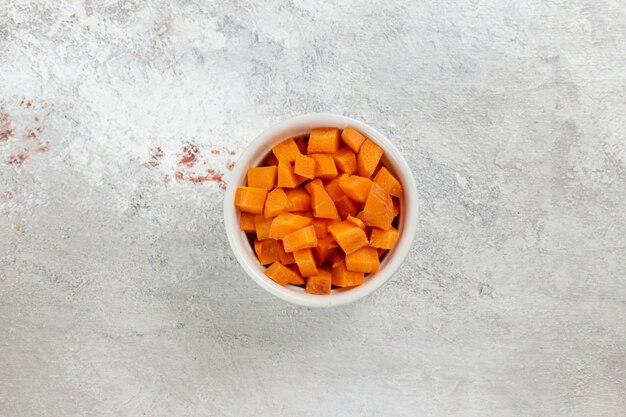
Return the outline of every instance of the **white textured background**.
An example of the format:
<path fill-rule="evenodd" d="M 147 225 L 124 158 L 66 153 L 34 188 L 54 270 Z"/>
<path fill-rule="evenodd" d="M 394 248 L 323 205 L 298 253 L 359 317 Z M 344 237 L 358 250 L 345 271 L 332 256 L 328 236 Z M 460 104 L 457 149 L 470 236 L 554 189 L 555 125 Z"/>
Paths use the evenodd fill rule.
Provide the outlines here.
<path fill-rule="evenodd" d="M 288 1 L 211 3 L 203 1 L 26 1 L 0 0 L 0 415 L 5 416 L 551 416 L 622 416 L 626 414 L 626 6 L 621 0 L 371 2 L 367 1 Z M 229 165 L 252 138 L 277 120 L 314 111 L 330 111 L 359 118 L 386 133 L 406 157 L 416 177 L 421 198 L 419 232 L 409 258 L 393 280 L 369 298 L 342 308 L 315 310 L 288 305 L 270 296 L 245 276 L 228 247 L 221 216 L 223 178 L 227 182 Z M 184 146 L 199 149 L 193 168 L 178 164 Z"/>

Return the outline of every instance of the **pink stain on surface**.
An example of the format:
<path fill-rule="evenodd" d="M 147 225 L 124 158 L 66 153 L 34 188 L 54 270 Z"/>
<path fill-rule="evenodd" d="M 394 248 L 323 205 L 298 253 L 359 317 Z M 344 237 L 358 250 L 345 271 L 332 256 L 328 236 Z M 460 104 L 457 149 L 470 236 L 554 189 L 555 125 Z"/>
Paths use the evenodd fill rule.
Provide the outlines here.
<path fill-rule="evenodd" d="M 162 151 L 161 147 L 156 147 L 153 151 L 151 155 L 151 159 L 147 164 L 152 167 L 156 167 L 159 166 L 164 155 L 163 151 Z"/>
<path fill-rule="evenodd" d="M 7 113 L 0 112 L 0 142 L 6 142 L 14 136 L 16 130 L 14 126 Z"/>
<path fill-rule="evenodd" d="M 30 155 L 28 152 L 24 152 L 16 154 L 15 154 L 10 157 L 7 162 L 7 164 L 14 166 L 18 166 L 22 165 L 22 163 L 28 159 Z"/>
<path fill-rule="evenodd" d="M 3 194 L 3 196 L 6 200 L 10 200 L 18 193 L 19 189 L 20 188 L 14 187 L 13 187 L 7 191 Z"/>
<path fill-rule="evenodd" d="M 180 156 L 180 160 L 179 160 L 178 164 L 191 168 L 195 165 L 197 161 L 197 157 L 200 152 L 199 149 L 196 145 L 191 144 L 183 147 L 183 152 Z"/>

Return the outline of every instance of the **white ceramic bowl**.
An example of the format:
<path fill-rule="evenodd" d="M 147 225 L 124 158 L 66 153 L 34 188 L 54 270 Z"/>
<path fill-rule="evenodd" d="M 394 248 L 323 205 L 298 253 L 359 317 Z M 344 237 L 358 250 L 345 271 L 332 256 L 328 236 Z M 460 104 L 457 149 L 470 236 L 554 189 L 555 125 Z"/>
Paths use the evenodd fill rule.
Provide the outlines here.
<path fill-rule="evenodd" d="M 295 304 L 312 307 L 324 307 L 337 306 L 355 301 L 371 293 L 385 283 L 399 267 L 407 255 L 415 235 L 418 219 L 418 199 L 415 181 L 408 165 L 394 145 L 382 134 L 365 123 L 343 116 L 331 114 L 307 114 L 284 121 L 262 132 L 245 150 L 239 158 L 230 176 L 224 202 L 224 221 L 229 242 L 234 253 L 245 271 L 263 288 L 277 297 Z M 381 146 L 384 151 L 382 161 L 401 183 L 404 190 L 404 196 L 400 200 L 399 237 L 394 247 L 382 260 L 379 271 L 366 277 L 364 284 L 353 288 L 335 289 L 328 295 L 316 295 L 306 293 L 303 288 L 290 285 L 282 287 L 263 274 L 265 267 L 260 265 L 245 233 L 239 227 L 240 214 L 233 204 L 237 187 L 246 185 L 247 168 L 260 165 L 269 153 L 272 147 L 288 138 L 309 133 L 312 128 L 321 127 L 334 127 L 342 129 L 351 125 Z"/>

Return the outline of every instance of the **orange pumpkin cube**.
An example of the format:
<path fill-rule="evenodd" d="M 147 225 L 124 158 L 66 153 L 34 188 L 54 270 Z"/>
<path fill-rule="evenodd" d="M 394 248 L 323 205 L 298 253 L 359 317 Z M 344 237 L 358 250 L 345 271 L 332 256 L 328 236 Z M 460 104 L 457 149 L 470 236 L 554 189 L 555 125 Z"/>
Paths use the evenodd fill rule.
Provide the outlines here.
<path fill-rule="evenodd" d="M 338 247 L 338 245 L 333 236 L 329 234 L 325 237 L 317 241 L 317 246 L 312 249 L 317 263 L 319 265 L 323 263 L 328 259 L 330 259 L 333 254 Z"/>
<path fill-rule="evenodd" d="M 302 182 L 295 173 L 289 162 L 282 160 L 278 162 L 277 186 L 287 188 L 294 188 L 298 186 Z"/>
<path fill-rule="evenodd" d="M 294 285 L 302 286 L 306 284 L 306 282 L 304 278 L 299 271 L 297 265 L 292 265 L 288 267 L 295 275 L 289 282 L 289 284 Z"/>
<path fill-rule="evenodd" d="M 256 229 L 254 219 L 255 215 L 250 213 L 242 212 L 241 211 L 240 218 L 240 229 L 248 233 L 252 233 L 256 232 Z"/>
<path fill-rule="evenodd" d="M 294 170 L 295 174 L 303 177 L 309 179 L 313 179 L 315 171 L 315 160 L 307 156 L 303 155 L 298 155 L 295 162 Z"/>
<path fill-rule="evenodd" d="M 351 148 L 354 153 L 358 153 L 362 144 L 366 139 L 362 134 L 350 126 L 348 126 L 341 132 L 341 137 L 344 143 Z"/>
<path fill-rule="evenodd" d="M 317 274 L 318 271 L 316 263 L 310 248 L 298 250 L 293 251 L 293 255 L 296 262 L 298 268 L 300 272 L 303 277 L 308 277 Z"/>
<path fill-rule="evenodd" d="M 295 188 L 284 191 L 291 204 L 290 212 L 303 211 L 307 211 L 311 209 L 311 198 L 309 194 L 305 189 L 301 188 Z"/>
<path fill-rule="evenodd" d="M 339 129 L 333 128 L 316 128 L 311 130 L 309 137 L 307 152 L 309 154 L 319 153 L 332 154 L 338 150 L 340 145 L 340 134 Z"/>
<path fill-rule="evenodd" d="M 339 216 L 334 203 L 326 191 L 320 179 L 316 179 L 305 185 L 311 195 L 313 214 L 316 217 L 320 218 L 337 219 Z"/>
<path fill-rule="evenodd" d="M 364 272 L 358 272 L 348 271 L 342 258 L 339 259 L 341 260 L 333 262 L 332 273 L 332 284 L 339 287 L 350 287 L 359 285 L 363 284 L 364 280 Z"/>
<path fill-rule="evenodd" d="M 402 196 L 403 192 L 402 186 L 398 180 L 383 166 L 374 177 L 374 182 L 382 188 L 389 194 L 392 196 L 398 197 Z"/>
<path fill-rule="evenodd" d="M 370 139 L 366 139 L 363 143 L 357 155 L 357 169 L 358 175 L 366 178 L 370 178 L 376 169 L 383 154 L 382 148 Z"/>
<path fill-rule="evenodd" d="M 320 268 L 317 274 L 311 276 L 307 279 L 306 286 L 306 292 L 311 294 L 315 294 L 324 295 L 330 294 L 331 290 L 332 282 L 332 275 L 331 271 L 327 268 Z"/>
<path fill-rule="evenodd" d="M 377 272 L 380 264 L 377 249 L 369 246 L 366 246 L 345 256 L 345 263 L 347 270 L 354 272 L 372 273 Z"/>
<path fill-rule="evenodd" d="M 327 192 L 333 201 L 334 203 L 345 195 L 345 194 L 339 185 L 340 183 L 348 178 L 348 174 L 343 173 L 330 180 L 325 182 L 324 187 Z"/>
<path fill-rule="evenodd" d="M 287 284 L 293 280 L 297 280 L 297 276 L 292 270 L 278 262 L 274 262 L 273 264 L 264 271 L 264 274 L 280 285 L 283 286 Z"/>
<path fill-rule="evenodd" d="M 362 177 L 357 175 L 351 175 L 346 179 L 339 184 L 339 186 L 345 194 L 353 200 L 360 203 L 365 203 L 369 194 L 373 181 L 367 178 Z"/>
<path fill-rule="evenodd" d="M 269 239 L 269 234 L 272 222 L 273 222 L 273 218 L 266 218 L 262 215 L 254 216 L 255 227 L 257 239 L 262 240 Z"/>
<path fill-rule="evenodd" d="M 390 196 L 386 191 L 376 184 L 374 183 L 372 186 L 364 207 L 361 218 L 365 225 L 379 228 L 387 231 L 391 226 L 394 217 L 393 212 L 393 203 Z"/>
<path fill-rule="evenodd" d="M 387 249 L 392 249 L 399 235 L 398 230 L 392 227 L 388 230 L 384 230 L 377 228 L 373 228 L 371 233 L 369 245 L 374 248 Z"/>
<path fill-rule="evenodd" d="M 293 138 L 290 138 L 277 145 L 272 148 L 272 152 L 279 161 L 285 161 L 290 163 L 296 160 L 297 156 L 301 153 L 299 149 Z"/>
<path fill-rule="evenodd" d="M 249 187 L 260 188 L 264 189 L 269 190 L 276 186 L 277 178 L 277 166 L 266 166 L 264 167 L 257 167 L 249 168 L 247 172 L 247 183 Z"/>
<path fill-rule="evenodd" d="M 357 162 L 355 154 L 349 147 L 345 146 L 333 154 L 333 158 L 336 166 L 339 172 L 343 172 L 349 175 L 357 172 Z"/>
<path fill-rule="evenodd" d="M 246 212 L 254 214 L 259 214 L 263 213 L 266 198 L 268 193 L 266 189 L 241 186 L 237 188 L 235 196 L 235 206 L 243 212 Z"/>
<path fill-rule="evenodd" d="M 346 220 L 342 222 L 332 224 L 328 226 L 328 231 L 341 248 L 345 254 L 349 254 L 369 244 L 367 237 L 363 229 L 362 229 L 351 222 Z"/>
<path fill-rule="evenodd" d="M 284 236 L 283 241 L 284 248 L 286 252 L 292 252 L 299 249 L 311 248 L 317 246 L 317 239 L 314 227 L 310 225 L 298 230 L 290 233 Z"/>
<path fill-rule="evenodd" d="M 270 227 L 269 236 L 272 239 L 283 239 L 288 234 L 292 232 L 303 228 L 309 225 L 312 220 L 306 217 L 289 213 L 283 213 L 274 218 Z"/>
<path fill-rule="evenodd" d="M 258 259 L 262 265 L 267 265 L 275 262 L 279 260 L 279 249 L 280 243 L 273 239 L 267 239 L 258 241 L 258 250 L 256 250 Z M 257 247 L 255 245 L 255 250 Z"/>
<path fill-rule="evenodd" d="M 291 206 L 290 202 L 282 188 L 276 188 L 267 194 L 267 198 L 265 204 L 265 208 L 263 214 L 266 218 L 274 217 L 281 213 L 285 213 L 289 211 Z"/>
<path fill-rule="evenodd" d="M 309 154 L 308 156 L 315 160 L 314 176 L 317 178 L 327 179 L 331 179 L 337 176 L 338 172 L 332 155 L 326 154 Z"/>

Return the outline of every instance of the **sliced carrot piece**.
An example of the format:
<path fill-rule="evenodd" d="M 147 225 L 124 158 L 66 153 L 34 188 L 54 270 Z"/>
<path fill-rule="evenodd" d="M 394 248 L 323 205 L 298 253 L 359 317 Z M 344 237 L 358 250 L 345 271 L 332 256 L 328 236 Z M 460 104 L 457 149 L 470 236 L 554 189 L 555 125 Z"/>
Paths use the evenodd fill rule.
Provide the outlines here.
<path fill-rule="evenodd" d="M 370 178 L 377 166 L 383 153 L 382 148 L 370 139 L 366 139 L 357 155 L 357 171 L 360 176 Z"/>
<path fill-rule="evenodd" d="M 345 256 L 345 263 L 347 270 L 354 272 L 372 273 L 377 272 L 380 264 L 377 249 L 369 246 L 366 246 Z"/>
<path fill-rule="evenodd" d="M 282 242 L 278 242 L 278 249 L 279 261 L 284 265 L 292 264 L 296 262 L 292 252 L 285 252 L 283 247 Z"/>
<path fill-rule="evenodd" d="M 307 279 L 306 286 L 306 292 L 311 294 L 315 294 L 324 295 L 330 294 L 331 290 L 332 280 L 332 274 L 330 270 L 326 268 L 320 268 L 317 274 L 311 276 Z"/>
<path fill-rule="evenodd" d="M 314 176 L 317 178 L 327 179 L 331 179 L 337 176 L 338 172 L 332 155 L 326 154 L 310 154 L 308 156 L 315 160 L 315 165 Z"/>
<path fill-rule="evenodd" d="M 250 213 L 242 212 L 240 215 L 240 229 L 248 233 L 252 233 L 256 232 L 256 230 L 254 220 L 255 215 Z"/>
<path fill-rule="evenodd" d="M 345 195 L 345 194 L 339 185 L 340 183 L 348 178 L 348 174 L 343 173 L 330 180 L 325 183 L 324 186 L 325 189 L 333 201 L 337 201 L 338 200 Z"/>
<path fill-rule="evenodd" d="M 272 150 L 273 153 L 279 161 L 285 161 L 289 163 L 295 161 L 298 154 L 300 154 L 300 150 L 292 137 L 275 146 Z"/>
<path fill-rule="evenodd" d="M 317 246 L 313 248 L 313 252 L 318 265 L 323 263 L 332 256 L 335 251 L 338 247 L 338 245 L 333 236 L 329 234 L 325 237 L 317 241 Z"/>
<path fill-rule="evenodd" d="M 402 196 L 403 192 L 402 186 L 398 180 L 388 171 L 386 167 L 382 167 L 378 172 L 374 178 L 374 182 L 387 191 L 390 195 L 398 197 Z"/>
<path fill-rule="evenodd" d="M 385 249 L 392 249 L 397 239 L 399 234 L 397 228 L 392 227 L 388 230 L 384 230 L 377 228 L 373 228 L 371 234 L 370 241 L 369 245 L 376 248 Z"/>
<path fill-rule="evenodd" d="M 344 195 L 344 196 L 335 202 L 338 213 L 341 218 L 345 218 L 349 215 L 353 216 L 357 214 L 358 210 L 357 206 L 348 196 Z"/>
<path fill-rule="evenodd" d="M 264 274 L 280 285 L 284 286 L 294 279 L 297 279 L 297 275 L 290 269 L 279 262 L 275 262 L 263 272 Z"/>
<path fill-rule="evenodd" d="M 267 265 L 275 262 L 279 260 L 279 249 L 280 243 L 273 239 L 269 239 L 260 241 L 260 253 L 259 260 L 262 265 Z"/>
<path fill-rule="evenodd" d="M 282 188 L 276 188 L 267 194 L 267 198 L 265 204 L 265 208 L 263 214 L 266 218 L 274 217 L 281 213 L 285 213 L 289 211 L 291 206 L 290 202 Z"/>
<path fill-rule="evenodd" d="M 283 242 L 284 248 L 286 252 L 292 252 L 295 250 L 315 247 L 317 244 L 317 239 L 314 227 L 310 225 L 306 227 L 288 234 L 283 238 Z"/>
<path fill-rule="evenodd" d="M 277 166 L 265 166 L 263 167 L 257 167 L 249 168 L 247 172 L 247 182 L 249 187 L 261 188 L 263 189 L 270 190 L 276 186 L 277 176 Z"/>
<path fill-rule="evenodd" d="M 355 154 L 349 147 L 345 146 L 333 154 L 333 158 L 336 166 L 339 172 L 343 172 L 349 174 L 349 175 L 357 172 L 357 162 Z"/>
<path fill-rule="evenodd" d="M 328 233 L 327 227 L 328 225 L 328 220 L 326 219 L 322 219 L 314 218 L 312 221 L 318 240 L 324 238 Z"/>
<path fill-rule="evenodd" d="M 311 130 L 309 138 L 308 148 L 307 150 L 309 154 L 314 153 L 332 154 L 338 150 L 340 145 L 340 134 L 339 129 L 333 128 L 316 128 Z"/>
<path fill-rule="evenodd" d="M 277 186 L 287 188 L 294 188 L 298 186 L 302 181 L 297 177 L 292 168 L 289 162 L 280 160 L 278 164 L 278 177 Z"/>
<path fill-rule="evenodd" d="M 266 189 L 241 186 L 237 188 L 235 196 L 235 206 L 243 212 L 246 212 L 254 214 L 262 214 L 266 198 L 268 193 Z"/>
<path fill-rule="evenodd" d="M 364 272 L 358 272 L 348 271 L 346 267 L 343 259 L 339 262 L 333 262 L 332 275 L 332 284 L 339 287 L 348 287 L 357 286 L 363 284 L 364 280 Z"/>
<path fill-rule="evenodd" d="M 313 179 L 315 171 L 315 160 L 307 156 L 303 155 L 298 155 L 295 162 L 294 172 L 298 175 L 304 177 L 308 179 Z"/>
<path fill-rule="evenodd" d="M 367 138 L 355 129 L 348 125 L 342 132 L 341 137 L 344 143 L 350 147 L 355 153 L 359 151 L 362 144 Z"/>
<path fill-rule="evenodd" d="M 367 237 L 363 229 L 362 229 L 351 222 L 346 220 L 342 222 L 332 224 L 328 226 L 328 231 L 344 252 L 344 253 L 349 254 L 369 244 Z"/>
<path fill-rule="evenodd" d="M 254 245 L 255 254 L 259 260 L 261 256 L 262 245 L 262 241 L 256 238 L 255 238 L 253 243 Z"/>
<path fill-rule="evenodd" d="M 387 231 L 391 226 L 393 219 L 393 203 L 390 196 L 386 191 L 376 184 L 374 183 L 372 186 L 363 210 L 361 219 L 365 225 L 379 228 Z"/>
<path fill-rule="evenodd" d="M 301 188 L 296 188 L 292 189 L 284 190 L 291 204 L 290 212 L 303 211 L 307 211 L 311 209 L 311 198 L 309 194 L 305 189 Z"/>
<path fill-rule="evenodd" d="M 257 215 L 254 219 L 257 238 L 260 240 L 269 239 L 269 234 L 273 218 L 266 218 L 261 215 Z"/>
<path fill-rule="evenodd" d="M 369 194 L 371 187 L 373 183 L 370 179 L 366 178 L 356 175 L 351 175 L 346 179 L 339 184 L 339 186 L 345 194 L 353 200 L 361 203 L 365 203 Z"/>
<path fill-rule="evenodd" d="M 269 233 L 269 237 L 272 239 L 283 239 L 287 234 L 303 228 L 311 224 L 311 219 L 306 217 L 289 213 L 284 213 L 275 217 L 272 222 Z"/>
<path fill-rule="evenodd" d="M 331 198 L 326 191 L 320 179 L 315 179 L 306 185 L 311 196 L 314 217 L 322 218 L 337 219 L 338 217 L 337 209 Z"/>
<path fill-rule="evenodd" d="M 295 274 L 295 277 L 290 280 L 289 284 L 301 286 L 306 284 L 306 282 L 304 278 L 299 271 L 297 265 L 292 265 L 288 268 Z"/>
<path fill-rule="evenodd" d="M 346 219 L 348 221 L 352 223 L 358 227 L 364 230 L 365 230 L 365 225 L 362 220 L 356 217 L 351 216 L 353 215 L 348 215 Z"/>
<path fill-rule="evenodd" d="M 306 277 L 317 274 L 318 270 L 312 252 L 310 248 L 298 250 L 293 251 L 293 255 L 299 270 L 302 276 Z"/>

